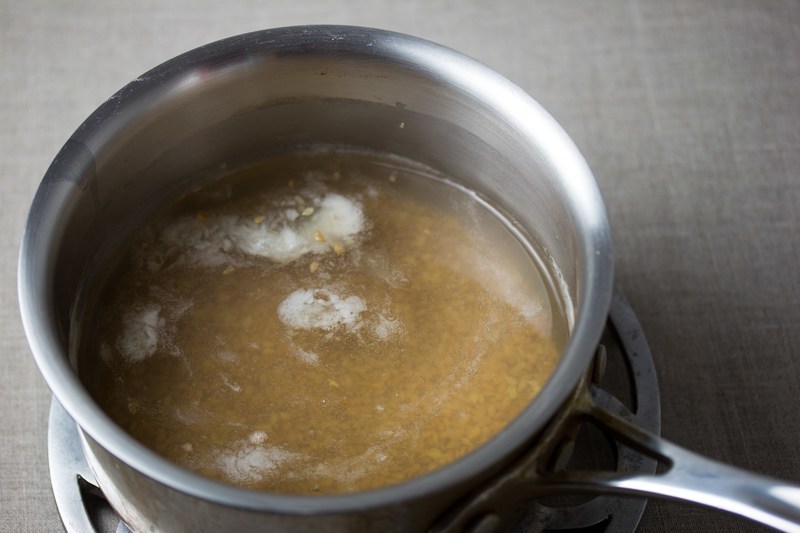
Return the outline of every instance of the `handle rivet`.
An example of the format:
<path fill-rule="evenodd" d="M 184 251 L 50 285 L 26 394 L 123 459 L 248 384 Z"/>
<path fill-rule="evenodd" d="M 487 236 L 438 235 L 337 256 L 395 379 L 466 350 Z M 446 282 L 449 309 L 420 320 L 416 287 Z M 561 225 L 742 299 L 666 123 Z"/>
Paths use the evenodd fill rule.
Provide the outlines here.
<path fill-rule="evenodd" d="M 607 363 L 607 354 L 605 344 L 599 344 L 595 352 L 594 365 L 592 371 L 592 375 L 591 379 L 594 384 L 599 384 L 605 374 Z"/>

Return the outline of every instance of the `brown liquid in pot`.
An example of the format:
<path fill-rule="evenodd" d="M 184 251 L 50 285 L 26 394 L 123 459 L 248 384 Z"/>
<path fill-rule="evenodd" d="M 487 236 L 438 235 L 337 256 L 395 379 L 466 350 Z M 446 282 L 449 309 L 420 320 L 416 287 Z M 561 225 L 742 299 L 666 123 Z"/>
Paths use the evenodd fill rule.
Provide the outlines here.
<path fill-rule="evenodd" d="M 147 446 L 179 465 L 230 484 L 284 493 L 341 493 L 389 485 L 426 473 L 467 454 L 502 429 L 531 401 L 552 371 L 565 336 L 565 324 L 533 259 L 505 225 L 468 192 L 422 173 L 411 165 L 373 155 L 319 153 L 277 157 L 235 173 L 186 197 L 140 230 L 124 256 L 94 297 L 87 323 L 97 324 L 80 340 L 81 375 L 94 397 L 118 424 Z"/>

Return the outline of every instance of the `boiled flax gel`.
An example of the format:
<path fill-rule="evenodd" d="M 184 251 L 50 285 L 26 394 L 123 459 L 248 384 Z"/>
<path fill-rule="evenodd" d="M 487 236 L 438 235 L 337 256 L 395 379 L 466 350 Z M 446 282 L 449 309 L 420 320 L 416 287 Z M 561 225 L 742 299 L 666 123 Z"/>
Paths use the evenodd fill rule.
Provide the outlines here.
<path fill-rule="evenodd" d="M 505 227 L 464 192 L 405 168 L 387 165 L 371 156 L 322 155 L 313 157 L 281 157 L 240 172 L 190 196 L 143 228 L 97 297 L 93 312 L 99 327 L 82 341 L 83 358 L 100 352 L 104 364 L 80 365 L 90 391 L 111 416 L 137 439 L 175 463 L 229 484 L 284 493 L 341 493 L 377 487 L 426 473 L 471 451 L 511 421 L 534 396 L 554 367 L 557 351 L 549 335 L 554 323 L 543 282 L 525 251 Z"/>

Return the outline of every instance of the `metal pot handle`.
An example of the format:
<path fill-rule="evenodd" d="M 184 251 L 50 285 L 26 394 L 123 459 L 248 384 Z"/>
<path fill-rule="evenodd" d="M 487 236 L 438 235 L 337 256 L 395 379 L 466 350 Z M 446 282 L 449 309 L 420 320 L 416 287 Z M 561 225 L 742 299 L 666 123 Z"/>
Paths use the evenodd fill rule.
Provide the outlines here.
<path fill-rule="evenodd" d="M 591 386 L 589 396 L 591 400 L 585 413 L 590 419 L 623 443 L 658 460 L 665 469 L 662 473 L 629 475 L 613 473 L 603 475 L 572 472 L 556 473 L 542 476 L 542 481 L 553 488 L 566 492 L 585 491 L 661 497 L 683 500 L 734 513 L 782 530 L 800 532 L 800 486 L 752 473 L 699 455 L 650 433 L 599 405 L 600 390 Z"/>
<path fill-rule="evenodd" d="M 627 420 L 629 411 L 617 399 L 594 385 L 581 388 L 571 417 L 573 422 L 591 422 L 623 444 L 659 462 L 663 471 L 652 474 L 609 472 L 552 471 L 548 457 L 552 457 L 557 445 L 542 455 L 540 450 L 534 450 L 471 499 L 448 512 L 432 530 L 468 531 L 475 533 L 487 533 L 504 529 L 525 502 L 545 496 L 580 493 L 650 496 L 687 501 L 737 514 L 784 531 L 800 532 L 800 486 L 755 474 L 706 458 L 667 441 Z"/>

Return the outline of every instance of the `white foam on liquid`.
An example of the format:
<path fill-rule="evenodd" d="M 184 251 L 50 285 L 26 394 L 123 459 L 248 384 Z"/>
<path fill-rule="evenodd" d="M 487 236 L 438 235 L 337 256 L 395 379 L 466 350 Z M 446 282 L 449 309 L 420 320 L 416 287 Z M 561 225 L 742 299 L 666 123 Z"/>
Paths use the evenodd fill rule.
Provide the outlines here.
<path fill-rule="evenodd" d="M 161 306 L 157 304 L 151 304 L 139 309 L 126 313 L 123 318 L 122 331 L 116 341 L 116 347 L 120 354 L 129 362 L 139 362 L 153 355 L 158 348 L 160 334 L 165 324 L 164 318 L 160 317 Z"/>
<path fill-rule="evenodd" d="M 249 435 L 249 440 L 252 444 L 257 445 L 263 444 L 268 438 L 268 434 L 263 431 L 254 431 Z"/>
<path fill-rule="evenodd" d="M 301 217 L 302 222 L 294 226 L 287 224 L 276 229 L 270 224 L 251 225 L 247 224 L 236 226 L 230 234 L 236 246 L 247 254 L 265 257 L 283 263 L 292 261 L 310 252 L 325 253 L 331 249 L 330 242 L 348 242 L 364 229 L 365 221 L 361 206 L 354 201 L 337 194 L 328 194 L 320 201 L 312 203 L 314 211 L 309 215 Z M 286 213 L 287 218 L 292 222 L 296 217 L 296 211 L 289 209 L 295 213 Z M 325 243 L 317 239 L 318 234 L 324 235 Z"/>
<path fill-rule="evenodd" d="M 373 331 L 378 338 L 383 341 L 387 341 L 390 337 L 399 331 L 400 327 L 400 321 L 397 319 L 391 319 L 386 317 L 382 314 L 378 314 L 376 323 L 373 327 Z"/>
<path fill-rule="evenodd" d="M 230 381 L 224 373 L 220 373 L 219 375 L 225 386 L 234 392 L 241 392 L 241 387 L 238 383 Z"/>
<path fill-rule="evenodd" d="M 294 350 L 296 354 L 300 359 L 309 364 L 316 365 L 319 363 L 319 358 L 318 354 L 312 351 L 308 351 L 303 349 L 298 346 L 294 346 Z"/>
<path fill-rule="evenodd" d="M 279 305 L 277 309 L 278 315 L 282 322 L 291 328 L 300 329 L 318 329 L 329 330 L 342 326 L 353 330 L 358 323 L 359 315 L 367 309 L 363 300 L 356 296 L 343 297 L 323 288 L 316 289 L 298 289 L 289 294 Z"/>
<path fill-rule="evenodd" d="M 259 482 L 286 462 L 298 459 L 300 455 L 275 446 L 266 446 L 262 444 L 267 438 L 267 434 L 260 435 L 261 432 L 255 432 L 246 439 L 235 442 L 228 447 L 216 454 L 214 464 L 220 473 L 233 482 L 246 483 Z"/>
<path fill-rule="evenodd" d="M 357 235 L 365 229 L 366 223 L 362 207 L 357 201 L 334 193 L 330 193 L 310 199 L 303 215 L 293 208 L 278 211 L 278 216 L 257 223 L 253 220 L 232 215 L 211 215 L 207 217 L 182 216 L 160 231 L 154 248 L 145 251 L 145 263 L 151 270 L 156 271 L 162 268 L 166 257 L 178 250 L 181 254 L 181 260 L 193 264 L 212 267 L 235 262 L 232 254 L 239 252 L 252 256 L 268 258 L 279 263 L 288 263 L 308 253 L 322 254 L 331 252 L 333 243 L 348 245 L 353 243 Z M 274 211 L 274 207 L 264 206 L 265 212 Z"/>

